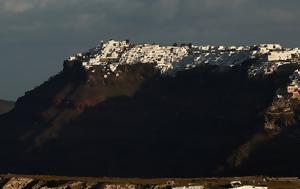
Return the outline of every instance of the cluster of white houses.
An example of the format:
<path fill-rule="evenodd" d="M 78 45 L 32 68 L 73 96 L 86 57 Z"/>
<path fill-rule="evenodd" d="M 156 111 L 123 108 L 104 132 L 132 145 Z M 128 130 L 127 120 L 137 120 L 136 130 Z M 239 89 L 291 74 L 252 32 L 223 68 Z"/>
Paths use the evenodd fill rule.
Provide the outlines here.
<path fill-rule="evenodd" d="M 300 62 L 300 50 L 297 48 L 284 48 L 278 44 L 265 44 L 249 46 L 217 46 L 207 45 L 197 46 L 192 44 L 179 46 L 175 45 L 171 46 L 165 46 L 153 44 L 145 44 L 139 45 L 133 44 L 128 41 L 120 41 L 110 40 L 106 42 L 102 41 L 98 46 L 85 53 L 80 53 L 75 56 L 69 57 L 68 62 L 80 62 L 88 70 L 95 71 L 94 66 L 102 66 L 109 69 L 110 72 L 116 72 L 118 65 L 127 64 L 146 63 L 150 63 L 152 64 L 163 73 L 176 73 L 177 71 L 191 69 L 201 65 L 211 65 L 228 66 L 230 67 L 238 65 L 249 59 L 259 59 L 260 64 L 255 65 L 250 73 L 254 75 L 261 71 L 265 74 L 270 74 L 283 64 L 296 62 Z"/>
<path fill-rule="evenodd" d="M 132 48 L 128 51 L 123 54 L 120 60 L 121 65 L 122 64 L 126 64 L 145 63 L 151 63 L 156 64 L 156 67 L 160 69 L 163 73 L 164 72 L 173 68 L 173 64 L 178 63 L 186 56 L 189 54 L 186 47 L 163 46 L 157 45 L 143 44 L 145 45 L 138 45 Z"/>

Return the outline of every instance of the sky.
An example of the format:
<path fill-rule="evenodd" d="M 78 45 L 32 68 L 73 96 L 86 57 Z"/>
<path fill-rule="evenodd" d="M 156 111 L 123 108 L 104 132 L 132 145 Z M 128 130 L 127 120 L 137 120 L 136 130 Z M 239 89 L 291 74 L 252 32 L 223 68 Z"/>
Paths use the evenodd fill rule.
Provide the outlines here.
<path fill-rule="evenodd" d="M 300 46 L 300 25 L 299 21 L 300 15 L 300 0 L 294 0 L 0 0 L 0 99 L 15 100 L 27 91 L 32 89 L 62 70 L 62 64 L 64 59 L 73 54 L 87 50 L 95 46 L 102 40 L 114 39 L 123 40 L 128 39 L 132 42 L 141 43 L 158 43 L 163 44 L 184 43 L 222 45 L 236 45 L 266 43 L 280 43 L 289 47 L 295 47 Z"/>

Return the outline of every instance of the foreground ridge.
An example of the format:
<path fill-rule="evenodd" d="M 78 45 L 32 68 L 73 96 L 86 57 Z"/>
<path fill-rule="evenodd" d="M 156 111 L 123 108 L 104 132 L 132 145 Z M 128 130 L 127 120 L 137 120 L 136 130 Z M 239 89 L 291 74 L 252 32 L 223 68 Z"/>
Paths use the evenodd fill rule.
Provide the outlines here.
<path fill-rule="evenodd" d="M 241 189 L 266 189 L 295 188 L 299 186 L 300 180 L 296 177 L 282 177 L 278 178 L 272 177 L 255 176 L 249 177 L 236 177 L 232 178 L 228 177 L 218 178 L 184 178 L 186 179 L 178 178 L 163 178 L 151 179 L 129 178 L 120 179 L 120 178 L 83 177 L 49 176 L 45 176 L 41 175 L 37 176 L 29 175 L 2 175 L 0 178 L 0 184 L 4 189 L 13 188 L 23 189 L 27 188 L 44 189 L 212 189 L 210 188 L 219 189 L 230 189 L 234 188 Z"/>

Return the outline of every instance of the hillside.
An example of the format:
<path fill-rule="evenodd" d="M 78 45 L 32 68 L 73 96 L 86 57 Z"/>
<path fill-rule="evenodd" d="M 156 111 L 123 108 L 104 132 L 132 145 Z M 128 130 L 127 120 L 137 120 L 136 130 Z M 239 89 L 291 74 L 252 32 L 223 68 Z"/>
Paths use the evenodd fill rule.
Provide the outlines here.
<path fill-rule="evenodd" d="M 181 47 L 167 46 L 136 45 L 128 42 L 109 41 L 90 50 L 72 57 L 65 61 L 63 70 L 38 87 L 19 98 L 13 111 L 0 117 L 1 149 L 6 152 L 1 158 L 0 167 L 3 173 L 10 172 L 14 173 L 89 176 L 138 177 L 189 177 L 243 175 L 281 175 L 290 176 L 299 174 L 298 161 L 300 154 L 296 149 L 299 144 L 299 72 L 299 53 L 297 49 L 285 49 L 278 45 L 269 45 L 238 47 L 181 45 Z"/>
<path fill-rule="evenodd" d="M 13 109 L 14 105 L 14 102 L 7 101 L 1 100 L 0 101 L 0 114 L 6 113 Z"/>

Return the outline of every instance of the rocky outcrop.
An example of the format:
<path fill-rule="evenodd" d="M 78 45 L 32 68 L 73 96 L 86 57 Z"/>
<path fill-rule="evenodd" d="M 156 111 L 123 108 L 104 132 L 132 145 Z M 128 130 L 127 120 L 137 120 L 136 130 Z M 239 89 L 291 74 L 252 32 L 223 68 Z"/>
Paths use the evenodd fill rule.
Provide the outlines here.
<path fill-rule="evenodd" d="M 65 184 L 59 186 L 53 187 L 44 186 L 39 189 L 86 189 L 90 188 L 86 185 L 87 184 L 79 181 L 72 181 L 74 182 L 69 182 Z"/>
<path fill-rule="evenodd" d="M 34 181 L 34 180 L 30 178 L 20 177 L 15 177 L 11 178 L 2 188 L 5 189 L 26 189 L 28 185 Z"/>
<path fill-rule="evenodd" d="M 107 187 L 110 188 L 114 188 L 131 189 L 133 188 L 126 185 L 103 185 L 103 184 L 99 182 L 81 181 L 69 181 L 57 179 L 48 179 L 50 178 L 45 179 L 41 179 L 26 177 L 18 177 L 2 176 L 4 177 L 0 177 L 0 184 L 1 188 L 6 189 L 98 189 Z"/>
<path fill-rule="evenodd" d="M 297 115 L 295 108 L 299 107 L 299 103 L 298 100 L 294 100 L 288 97 L 284 97 L 286 98 L 275 99 L 272 104 L 268 109 L 265 115 L 265 129 L 270 131 L 272 130 L 273 131 L 277 130 L 278 131 L 293 125 L 297 123 L 297 118 L 296 113 Z"/>
<path fill-rule="evenodd" d="M 9 179 L 7 178 L 0 177 L 0 188 L 1 188 L 7 183 Z"/>
<path fill-rule="evenodd" d="M 153 185 L 145 184 L 147 185 L 135 184 L 107 184 L 102 182 L 92 181 L 91 182 L 92 178 L 87 178 L 88 181 L 84 180 L 64 180 L 67 178 L 60 179 L 59 177 L 53 178 L 47 176 L 47 178 L 37 178 L 9 176 L 0 177 L 0 183 L 3 189 L 148 189 L 146 188 L 152 189 L 157 188 L 161 189 L 165 189 L 172 186 L 168 184 L 158 185 Z M 95 177 L 94 180 L 98 180 Z M 35 177 L 37 176 L 32 176 Z M 44 176 L 39 176 L 42 177 Z"/>

